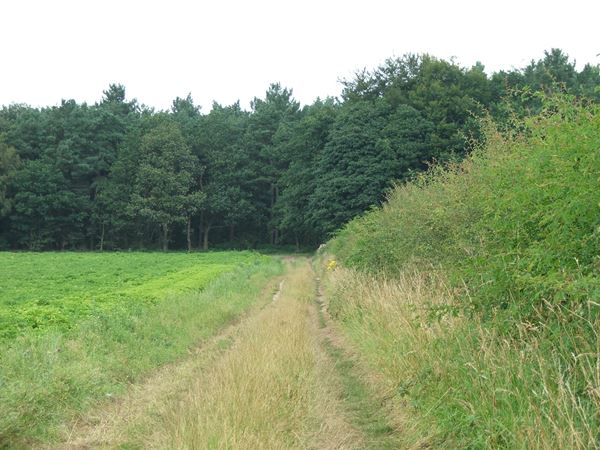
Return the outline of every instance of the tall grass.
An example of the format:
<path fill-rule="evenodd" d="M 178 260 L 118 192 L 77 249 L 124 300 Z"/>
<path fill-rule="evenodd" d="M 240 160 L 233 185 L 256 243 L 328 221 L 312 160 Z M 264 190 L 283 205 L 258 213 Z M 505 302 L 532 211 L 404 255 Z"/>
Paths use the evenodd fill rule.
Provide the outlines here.
<path fill-rule="evenodd" d="M 26 334 L 0 349 L 0 447 L 19 448 L 41 441 L 51 441 L 57 437 L 62 424 L 103 399 L 119 396 L 127 386 L 160 365 L 186 354 L 190 347 L 197 345 L 211 336 L 246 310 L 262 295 L 265 283 L 283 270 L 279 260 L 264 257 L 258 264 L 244 266 L 213 281 L 200 293 L 174 295 L 153 306 L 134 311 L 129 315 L 89 318 L 67 333 L 51 331 Z"/>
<path fill-rule="evenodd" d="M 338 320 L 346 325 L 375 367 L 386 372 L 396 396 L 409 402 L 414 412 L 413 432 L 407 434 L 413 444 L 423 435 L 434 445 L 449 447 L 491 448 L 594 448 L 599 446 L 600 343 L 598 333 L 600 319 L 600 108 L 579 106 L 564 98 L 551 98 L 542 114 L 519 124 L 518 132 L 500 133 L 491 122 L 484 123 L 485 141 L 462 164 L 436 169 L 390 192 L 387 204 L 350 223 L 328 247 L 347 269 L 338 269 L 330 284 L 331 307 Z"/>
<path fill-rule="evenodd" d="M 399 421 L 405 424 L 401 432 L 402 448 L 432 448 L 588 449 L 597 447 L 600 429 L 600 363 L 599 359 L 600 341 L 580 341 L 574 355 L 558 340 L 542 332 L 533 334 L 528 323 L 517 324 L 512 337 L 508 337 L 483 324 L 461 315 L 431 320 L 430 309 L 456 301 L 455 295 L 443 280 L 416 272 L 407 272 L 393 279 L 379 277 L 349 269 L 337 269 L 327 277 L 327 296 L 332 317 L 341 322 L 374 371 L 381 373 Z M 554 311 L 562 320 L 570 317 L 566 311 Z"/>
<path fill-rule="evenodd" d="M 286 278 L 281 294 L 271 305 L 246 321 L 233 347 L 213 366 L 205 371 L 180 398 L 173 399 L 160 413 L 160 418 L 144 447 L 188 449 L 243 449 L 352 448 L 353 429 L 344 421 L 336 393 L 339 388 L 332 379 L 333 367 L 320 344 L 313 301 L 315 296 L 312 270 L 305 261 Z"/>

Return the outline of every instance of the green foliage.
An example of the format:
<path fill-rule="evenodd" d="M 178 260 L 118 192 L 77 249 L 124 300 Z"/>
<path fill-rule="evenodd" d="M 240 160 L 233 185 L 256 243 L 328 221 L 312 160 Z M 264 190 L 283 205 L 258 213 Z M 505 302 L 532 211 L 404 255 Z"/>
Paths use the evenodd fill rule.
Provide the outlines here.
<path fill-rule="evenodd" d="M 39 300 L 47 302 L 47 310 L 40 304 L 35 312 L 42 325 L 36 329 L 23 329 L 17 338 L 0 343 L 0 448 L 24 448 L 40 442 L 50 442 L 57 437 L 62 426 L 88 408 L 123 392 L 128 386 L 162 365 L 180 358 L 213 335 L 257 302 L 270 300 L 270 291 L 265 291 L 265 284 L 282 271 L 280 260 L 245 252 L 224 252 L 207 254 L 141 253 L 85 253 L 4 254 L 2 263 L 11 273 L 2 272 L 2 286 L 8 286 L 8 292 L 1 291 L 0 310 L 4 313 L 32 306 L 32 314 Z M 52 307 L 65 304 L 88 311 L 65 310 L 60 313 L 70 326 L 48 324 L 44 319 Z M 19 299 L 17 305 L 9 306 L 10 299 Z"/>
<path fill-rule="evenodd" d="M 462 68 L 453 62 L 441 60 L 427 55 L 414 55 L 410 54 L 400 58 L 387 59 L 384 64 L 371 72 L 364 72 L 357 75 L 356 79 L 344 82 L 344 97 L 350 103 L 383 98 L 392 106 L 406 105 L 415 109 L 433 125 L 430 134 L 430 154 L 441 160 L 447 159 L 454 153 L 465 154 L 465 135 L 472 134 L 472 117 L 492 102 L 489 82 L 481 64 L 477 64 L 470 69 Z"/>
<path fill-rule="evenodd" d="M 428 159 L 429 133 L 432 127 L 414 108 L 402 105 L 394 110 L 383 100 L 356 102 L 342 109 L 336 118 L 329 135 L 329 139 L 317 162 L 317 176 L 319 181 L 311 198 L 309 209 L 313 215 L 312 220 L 324 233 L 331 233 L 349 220 L 382 200 L 384 193 L 394 179 L 401 179 L 407 176 L 410 170 L 417 170 L 424 167 Z"/>
<path fill-rule="evenodd" d="M 205 194 L 201 192 L 194 192 L 194 174 L 198 163 L 186 143 L 178 125 L 167 119 L 163 120 L 159 119 L 160 123 L 149 132 L 142 137 L 140 145 L 140 158 L 133 189 L 131 204 L 132 213 L 160 226 L 163 232 L 163 249 L 167 250 L 168 242 L 168 232 L 172 223 L 181 222 L 193 215 L 200 209 L 204 201 Z"/>
<path fill-rule="evenodd" d="M 45 248 L 50 242 L 56 242 L 62 249 L 67 244 L 66 239 L 73 238 L 77 230 L 81 228 L 85 210 L 87 206 L 85 198 L 77 196 L 69 187 L 69 182 L 55 164 L 46 160 L 31 160 L 26 162 L 13 178 L 12 188 L 16 192 L 14 196 L 14 207 L 10 217 L 13 231 L 19 234 L 19 242 L 28 249 L 33 250 Z"/>
<path fill-rule="evenodd" d="M 244 111 L 238 102 L 225 107 L 216 103 L 206 115 L 190 96 L 175 99 L 169 111 L 156 111 L 127 98 L 124 86 L 111 84 L 94 106 L 64 99 L 59 106 L 37 109 L 22 104 L 0 108 L 0 135 L 3 143 L 0 152 L 0 247 L 15 249 L 78 249 L 181 248 L 220 246 L 251 248 L 264 244 L 275 245 L 317 246 L 345 223 L 367 209 L 380 204 L 391 185 L 427 168 L 433 162 L 459 162 L 471 150 L 470 142 L 483 139 L 478 119 L 488 112 L 504 130 L 519 127 L 519 119 L 541 112 L 540 92 L 566 92 L 590 103 L 600 102 L 600 67 L 587 65 L 580 72 L 562 51 L 553 49 L 524 68 L 487 75 L 481 62 L 469 68 L 427 55 L 408 55 L 388 60 L 371 71 L 363 70 L 344 83 L 342 99 L 318 100 L 302 108 L 288 88 L 274 82 L 261 98 L 253 99 L 250 111 Z M 31 184 L 35 177 L 48 178 L 37 186 Z"/>
<path fill-rule="evenodd" d="M 12 200 L 9 196 L 8 192 L 8 188 L 20 164 L 20 159 L 14 147 L 8 146 L 3 140 L 0 134 L 0 218 L 8 214 L 12 208 Z"/>
<path fill-rule="evenodd" d="M 289 235 L 295 240 L 297 245 L 302 242 L 314 245 L 319 243 L 322 238 L 322 228 L 320 218 L 315 216 L 311 202 L 311 197 L 316 191 L 320 182 L 316 172 L 319 160 L 322 156 L 339 108 L 334 99 L 328 99 L 324 101 L 318 100 L 312 105 L 303 110 L 301 119 L 280 128 L 277 138 L 277 145 L 285 148 L 288 154 L 289 166 L 283 173 L 280 180 L 282 191 L 278 202 L 275 207 L 275 213 L 280 228 L 284 236 Z"/>
<path fill-rule="evenodd" d="M 587 64 L 581 71 L 577 73 L 575 62 L 571 62 L 566 54 L 559 49 L 555 48 L 544 52 L 544 58 L 537 61 L 532 60 L 530 64 L 521 70 L 508 72 L 503 71 L 493 74 L 490 81 L 494 99 L 510 99 L 510 112 L 519 116 L 529 115 L 539 113 L 543 105 L 542 98 L 531 93 L 542 92 L 547 95 L 558 93 L 564 93 L 594 102 L 600 101 L 600 92 L 597 88 L 600 82 L 600 67 Z M 491 108 L 498 119 L 505 119 L 507 112 L 502 110 L 506 108 L 508 102 L 496 102 Z"/>
<path fill-rule="evenodd" d="M 202 175 L 201 186 L 207 197 L 207 201 L 202 205 L 200 225 L 208 235 L 211 226 L 221 223 L 231 227 L 244 225 L 248 226 L 256 221 L 257 208 L 252 195 L 252 182 L 256 178 L 248 153 L 244 151 L 243 142 L 248 123 L 248 114 L 241 110 L 239 103 L 225 107 L 215 103 L 210 113 L 202 118 L 200 122 L 199 155 L 206 169 Z"/>
<path fill-rule="evenodd" d="M 526 121 L 524 133 L 508 135 L 498 133 L 490 122 L 486 128 L 486 144 L 463 162 L 447 169 L 437 168 L 390 193 L 388 201 L 382 208 L 350 223 L 335 241 L 336 251 L 348 264 L 370 270 L 396 274 L 415 264 L 424 269 L 441 267 L 459 285 L 464 281 L 470 293 L 462 307 L 492 314 L 504 309 L 523 318 L 546 305 L 568 305 L 587 317 L 596 317 L 596 304 L 600 298 L 598 251 L 600 244 L 600 192 L 598 188 L 600 127 L 600 111 L 596 108 L 580 107 L 560 98 L 548 101 L 542 114 Z"/>
<path fill-rule="evenodd" d="M 154 253 L 0 253 L 0 265 L 5 268 L 0 275 L 0 284 L 3 288 L 0 294 L 0 340 L 10 345 L 9 340 L 24 335 L 51 330 L 55 332 L 67 332 L 83 320 L 96 317 L 108 321 L 139 312 L 145 308 L 159 303 L 170 295 L 178 295 L 198 291 L 222 273 L 234 270 L 237 266 L 259 263 L 264 258 L 249 252 L 223 253 L 191 254 L 169 253 L 161 255 Z"/>
<path fill-rule="evenodd" d="M 259 217 L 256 223 L 259 227 L 264 227 L 269 244 L 279 243 L 279 232 L 275 208 L 280 196 L 280 180 L 289 163 L 289 149 L 281 143 L 280 130 L 287 127 L 299 118 L 299 104 L 292 96 L 292 90 L 282 87 L 278 82 L 270 86 L 265 95 L 265 100 L 256 98 L 252 101 L 252 113 L 249 118 L 248 126 L 244 141 L 244 145 L 251 159 L 251 164 L 255 176 L 253 186 L 253 196 L 257 202 Z"/>

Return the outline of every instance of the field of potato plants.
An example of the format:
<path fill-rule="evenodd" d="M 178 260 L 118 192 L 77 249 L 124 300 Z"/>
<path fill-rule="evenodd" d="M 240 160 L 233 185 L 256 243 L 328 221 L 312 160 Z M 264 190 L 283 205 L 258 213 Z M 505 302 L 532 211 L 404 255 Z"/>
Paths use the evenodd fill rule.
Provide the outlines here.
<path fill-rule="evenodd" d="M 250 253 L 240 252 L 234 253 L 223 252 L 202 254 L 170 253 L 0 253 L 0 287 L 0 340 L 10 339 L 32 330 L 57 329 L 63 331 L 70 329 L 80 320 L 96 316 L 107 317 L 126 313 L 163 300 L 170 295 L 200 290 L 212 279 L 236 266 L 256 260 L 257 256 Z"/>
<path fill-rule="evenodd" d="M 208 339 L 251 307 L 258 298 L 270 298 L 269 283 L 282 272 L 281 260 L 251 252 L 167 253 L 136 252 L 116 253 L 60 253 L 0 252 L 0 448 L 28 448 L 43 442 L 51 442 L 64 432 L 64 425 L 77 419 L 80 413 L 104 400 L 120 395 L 131 385 L 157 368 L 188 354 L 189 350 Z"/>

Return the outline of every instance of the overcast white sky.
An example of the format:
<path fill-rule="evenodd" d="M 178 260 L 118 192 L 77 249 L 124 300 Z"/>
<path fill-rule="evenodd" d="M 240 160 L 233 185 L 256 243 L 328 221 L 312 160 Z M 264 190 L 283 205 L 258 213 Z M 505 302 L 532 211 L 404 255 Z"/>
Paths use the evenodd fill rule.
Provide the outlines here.
<path fill-rule="evenodd" d="M 355 70 L 365 67 L 372 68 L 390 56 L 426 52 L 445 59 L 454 56 L 461 65 L 469 66 L 480 60 L 489 72 L 505 68 L 525 66 L 532 58 L 540 59 L 545 49 L 561 47 L 581 66 L 587 62 L 600 64 L 599 1 L 464 0 L 361 1 L 345 0 L 260 1 L 224 0 L 219 1 L 45 0 L 5 0 L 0 2 L 0 104 L 27 103 L 35 106 L 56 105 L 63 98 L 73 98 L 78 101 L 97 102 L 110 82 L 125 84 L 128 96 L 159 109 L 169 108 L 173 99 L 191 92 L 194 99 L 207 113 L 213 100 L 227 105 L 239 99 L 245 108 L 254 96 L 262 96 L 270 82 L 278 81 L 294 90 L 294 96 L 304 104 L 312 102 L 317 96 L 340 95 L 339 78 L 351 76 Z"/>

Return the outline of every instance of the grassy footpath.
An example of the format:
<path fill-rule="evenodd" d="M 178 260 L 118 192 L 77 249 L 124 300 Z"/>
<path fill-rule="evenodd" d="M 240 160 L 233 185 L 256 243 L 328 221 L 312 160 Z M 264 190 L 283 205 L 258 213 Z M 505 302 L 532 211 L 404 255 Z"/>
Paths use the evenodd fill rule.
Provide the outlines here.
<path fill-rule="evenodd" d="M 51 441 L 56 438 L 61 425 L 102 400 L 118 396 L 132 383 L 162 364 L 176 359 L 187 353 L 189 349 L 207 339 L 250 307 L 264 292 L 265 285 L 282 271 L 281 261 L 274 258 L 258 258 L 254 263 L 241 266 L 209 283 L 202 292 L 173 293 L 160 302 L 133 309 L 129 314 L 110 315 L 110 320 L 103 320 L 103 316 L 93 316 L 80 321 L 66 332 L 51 327 L 45 331 L 24 334 L 9 344 L 4 344 L 0 352 L 0 447 L 26 447 L 34 442 Z"/>
<path fill-rule="evenodd" d="M 384 397 L 365 376 L 370 373 L 331 321 L 324 305 L 319 284 L 306 258 L 286 257 L 287 270 L 271 302 L 259 301 L 242 320 L 219 334 L 195 353 L 158 371 L 138 385 L 119 401 L 91 413 L 65 434 L 65 440 L 56 449 L 89 448 L 270 449 L 399 449 L 399 425 L 390 421 Z"/>
<path fill-rule="evenodd" d="M 359 448 L 383 450 L 399 448 L 403 423 L 391 414 L 393 410 L 388 409 L 386 397 L 387 393 L 382 388 L 381 383 L 373 377 L 373 373 L 360 357 L 360 352 L 356 352 L 355 347 L 349 343 L 344 334 L 331 319 L 329 312 L 328 303 L 323 296 L 320 279 L 317 280 L 317 299 L 319 323 L 322 335 L 322 345 L 333 364 L 334 369 L 341 388 L 340 392 L 344 400 L 344 406 L 350 416 L 350 422 L 361 435 L 361 440 L 353 443 Z"/>
<path fill-rule="evenodd" d="M 125 433 L 127 445 L 134 448 L 221 449 L 251 450 L 260 449 L 340 449 L 365 448 L 361 434 L 351 423 L 351 415 L 346 409 L 344 386 L 338 376 L 334 361 L 324 347 L 315 304 L 314 274 L 306 258 L 295 258 L 281 286 L 281 290 L 265 308 L 245 318 L 229 338 L 227 349 L 187 380 L 185 386 L 159 403 L 154 411 L 142 418 Z"/>
<path fill-rule="evenodd" d="M 486 125 L 486 144 L 461 164 L 444 169 L 439 168 L 391 192 L 387 204 L 350 223 L 328 246 L 321 265 L 330 268 L 324 276 L 331 315 L 347 332 L 373 370 L 380 374 L 399 418 L 404 417 L 403 447 L 539 449 L 600 449 L 600 200 L 600 107 L 582 107 L 560 98 L 550 99 L 545 112 L 516 126 L 521 132 L 501 133 L 491 124 Z"/>
<path fill-rule="evenodd" d="M 578 367 L 570 368 L 563 359 L 565 350 L 561 343 L 548 342 L 544 335 L 532 336 L 527 323 L 514 330 L 517 337 L 510 338 L 481 323 L 476 323 L 464 316 L 448 316 L 438 320 L 431 320 L 430 307 L 451 301 L 453 294 L 445 284 L 418 273 L 407 274 L 397 279 L 387 279 L 339 267 L 326 276 L 326 293 L 334 320 L 340 323 L 373 371 L 381 375 L 379 389 L 387 394 L 398 423 L 402 423 L 401 448 L 419 448 L 423 446 L 436 448 L 573 449 L 597 448 L 600 429 L 598 424 L 600 371 L 586 359 L 598 356 L 598 341 L 590 343 L 589 351 L 571 356 Z M 587 386 L 580 392 L 570 379 L 576 375 Z"/>

